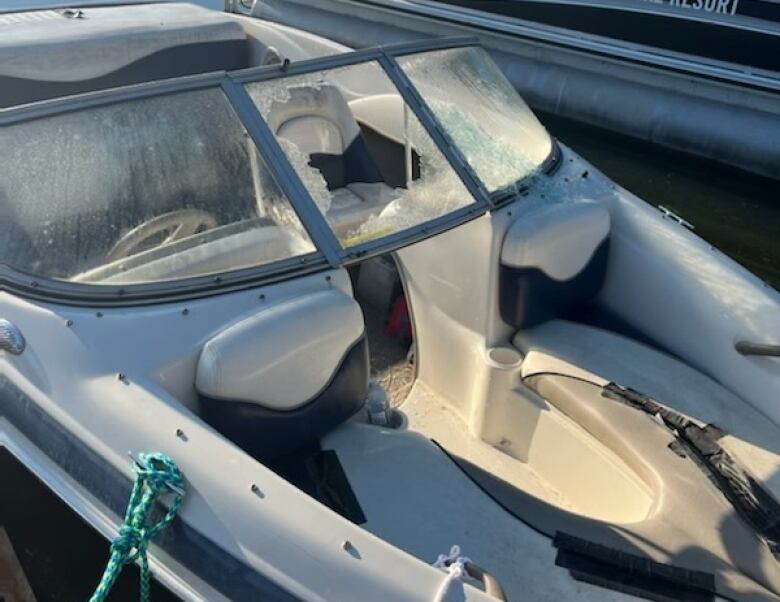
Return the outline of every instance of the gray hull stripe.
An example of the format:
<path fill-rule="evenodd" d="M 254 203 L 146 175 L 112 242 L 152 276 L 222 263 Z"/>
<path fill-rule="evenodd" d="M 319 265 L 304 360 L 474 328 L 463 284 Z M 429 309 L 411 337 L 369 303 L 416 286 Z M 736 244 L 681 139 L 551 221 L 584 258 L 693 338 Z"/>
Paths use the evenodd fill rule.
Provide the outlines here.
<path fill-rule="evenodd" d="M 51 460 L 116 515 L 123 516 L 132 484 L 128 478 L 109 464 L 81 441 L 72 436 L 5 376 L 0 376 L 0 413 Z M 265 602 L 302 602 L 302 600 L 283 589 L 274 582 L 231 555 L 178 518 L 153 542 L 183 566 L 228 598 L 235 600 L 261 599 Z"/>

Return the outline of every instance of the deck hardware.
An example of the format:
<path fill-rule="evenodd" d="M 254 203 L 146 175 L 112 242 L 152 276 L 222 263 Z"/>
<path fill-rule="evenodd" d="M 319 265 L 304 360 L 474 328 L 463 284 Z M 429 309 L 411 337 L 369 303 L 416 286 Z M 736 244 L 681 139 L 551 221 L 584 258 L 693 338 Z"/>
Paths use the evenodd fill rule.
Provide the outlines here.
<path fill-rule="evenodd" d="M 103 313 L 99 311 L 95 313 L 97 318 L 101 318 L 103 317 Z"/>
<path fill-rule="evenodd" d="M 589 171 L 587 170 L 586 170 L 581 174 L 581 178 L 586 179 L 587 179 L 589 175 Z"/>
<path fill-rule="evenodd" d="M 14 324 L 9 321 L 4 319 L 0 319 L 0 349 L 7 351 L 14 355 L 21 355 L 26 347 L 26 341 L 20 330 Z"/>
<path fill-rule="evenodd" d="M 281 65 L 280 66 L 280 70 L 284 72 L 286 72 L 288 69 L 291 63 L 290 59 L 285 57 Z"/>
<path fill-rule="evenodd" d="M 189 313 L 190 313 L 188 308 L 184 308 L 181 312 L 182 315 L 185 316 L 189 315 Z"/>
<path fill-rule="evenodd" d="M 67 319 L 65 322 L 65 326 L 68 327 L 68 328 L 73 326 L 73 322 L 74 323 L 72 319 Z"/>
<path fill-rule="evenodd" d="M 264 294 L 260 294 L 258 297 L 259 300 L 261 301 L 265 301 L 266 299 L 266 295 Z"/>
<path fill-rule="evenodd" d="M 186 442 L 188 441 L 188 438 L 184 431 L 180 428 L 177 428 L 175 432 L 176 436 L 183 441 Z"/>
<path fill-rule="evenodd" d="M 65 18 L 70 19 L 84 19 L 84 14 L 83 10 L 79 9 L 71 8 L 63 9 L 60 14 Z"/>
<path fill-rule="evenodd" d="M 744 340 L 740 340 L 735 343 L 735 350 L 739 353 L 744 356 L 780 357 L 780 345 L 775 345 L 763 343 L 757 343 Z"/>
<path fill-rule="evenodd" d="M 693 231 L 695 228 L 692 224 L 681 217 L 669 209 L 663 206 L 658 205 L 658 209 L 662 214 L 662 218 L 668 218 L 689 229 Z"/>
<path fill-rule="evenodd" d="M 145 471 L 146 467 L 140 460 L 135 457 L 132 451 L 128 451 L 127 455 L 136 467 Z M 166 481 L 166 486 L 168 487 L 176 493 L 180 495 L 184 495 L 185 490 L 174 483 L 169 482 L 171 481 Z"/>
<path fill-rule="evenodd" d="M 222 278 L 219 276 L 217 276 L 213 278 L 213 282 L 216 284 L 218 284 L 222 282 Z"/>
<path fill-rule="evenodd" d="M 117 374 L 117 380 L 125 384 L 129 384 L 128 379 L 126 374 L 121 372 Z"/>
<path fill-rule="evenodd" d="M 257 484 L 253 483 L 252 483 L 250 487 L 250 491 L 255 495 L 261 499 L 265 497 L 265 496 L 262 492 Z"/>
<path fill-rule="evenodd" d="M 344 540 L 341 544 L 342 549 L 345 551 L 349 552 L 353 550 L 354 548 L 353 544 L 348 540 Z"/>

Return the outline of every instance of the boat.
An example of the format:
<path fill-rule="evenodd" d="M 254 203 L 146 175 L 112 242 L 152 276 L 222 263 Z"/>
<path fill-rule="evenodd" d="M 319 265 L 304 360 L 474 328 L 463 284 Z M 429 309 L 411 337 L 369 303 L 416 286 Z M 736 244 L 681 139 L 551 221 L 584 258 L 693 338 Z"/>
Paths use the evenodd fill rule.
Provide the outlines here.
<path fill-rule="evenodd" d="M 747 19 L 751 27 L 703 16 L 678 17 L 673 9 L 647 2 L 647 12 L 631 11 L 632 3 L 595 2 L 592 9 L 578 2 L 551 4 L 539 2 L 477 2 L 464 6 L 436 0 L 256 0 L 250 12 L 254 16 L 320 35 L 357 49 L 426 37 L 476 35 L 503 72 L 533 109 L 625 135 L 669 149 L 770 178 L 780 179 L 780 73 L 777 68 L 779 24 Z M 635 28 L 609 36 L 611 29 L 632 17 Z M 538 19 L 508 15 L 517 8 L 518 14 L 534 11 Z M 549 25 L 542 17 L 542 12 L 555 20 L 559 25 Z M 711 49 L 720 39 L 723 51 Z"/>
<path fill-rule="evenodd" d="M 84 7 L 6 15 L 0 46 L 0 444 L 112 544 L 111 562 L 93 600 L 102 600 L 123 563 L 137 561 L 182 600 L 381 602 L 668 599 L 757 601 L 780 599 L 780 358 L 780 294 L 700 238 L 672 213 L 657 210 L 613 182 L 548 133 L 477 40 L 471 37 L 426 39 L 357 50 L 278 23 L 176 3 Z M 152 510 L 165 517 L 152 526 L 143 521 Z"/>
<path fill-rule="evenodd" d="M 753 68 L 780 72 L 780 4 L 774 0 L 565 0 L 440 0 L 444 4 L 469 8 L 487 13 L 539 23 L 642 45 L 648 47 L 742 65 L 747 69 Z"/>

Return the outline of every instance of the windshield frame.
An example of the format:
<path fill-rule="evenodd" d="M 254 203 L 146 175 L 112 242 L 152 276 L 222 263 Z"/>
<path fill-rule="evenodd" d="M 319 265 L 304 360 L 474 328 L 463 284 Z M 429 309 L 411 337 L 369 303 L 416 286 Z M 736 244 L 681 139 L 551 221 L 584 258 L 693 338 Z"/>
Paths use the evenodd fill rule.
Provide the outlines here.
<path fill-rule="evenodd" d="M 29 297 L 51 299 L 77 305 L 89 304 L 114 305 L 148 304 L 167 300 L 199 297 L 228 289 L 244 288 L 291 278 L 307 273 L 343 266 L 404 247 L 467 222 L 512 200 L 495 192 L 490 194 L 402 69 L 393 57 L 434 50 L 481 45 L 476 37 L 430 39 L 359 50 L 277 65 L 257 67 L 230 72 L 221 71 L 89 92 L 0 110 L 0 127 L 67 113 L 155 96 L 161 96 L 206 88 L 220 88 L 288 199 L 316 248 L 312 253 L 267 264 L 214 274 L 165 281 L 120 285 L 71 282 L 26 273 L 0 261 L 0 286 Z M 243 85 L 363 63 L 370 61 L 378 63 L 439 149 L 473 198 L 473 202 L 456 210 L 415 226 L 347 248 L 342 247 Z M 551 157 L 558 147 L 553 140 Z"/>
<path fill-rule="evenodd" d="M 496 207 L 489 193 L 400 66 L 393 57 L 416 52 L 480 45 L 474 36 L 426 40 L 387 46 L 381 46 L 279 65 L 256 67 L 229 73 L 227 79 L 237 85 L 236 96 L 246 96 L 242 101 L 252 102 L 244 85 L 373 62 L 379 65 L 434 142 L 475 201 L 454 211 L 412 227 L 344 249 L 335 237 L 329 242 L 334 245 L 329 251 L 336 254 L 342 263 L 347 264 L 409 245 L 462 224 Z M 300 215 L 302 221 L 318 229 L 323 228 L 332 233 L 323 215 L 317 208 L 307 189 L 301 183 L 300 198 L 305 196 L 306 202 L 294 208 L 304 210 L 307 215 Z M 260 137 L 254 141 L 273 148 L 273 155 L 285 155 L 264 119 L 260 117 L 257 133 Z M 287 173 L 285 177 L 289 176 L 300 181 L 296 173 Z M 290 162 L 286 161 L 291 171 L 295 171 Z"/>

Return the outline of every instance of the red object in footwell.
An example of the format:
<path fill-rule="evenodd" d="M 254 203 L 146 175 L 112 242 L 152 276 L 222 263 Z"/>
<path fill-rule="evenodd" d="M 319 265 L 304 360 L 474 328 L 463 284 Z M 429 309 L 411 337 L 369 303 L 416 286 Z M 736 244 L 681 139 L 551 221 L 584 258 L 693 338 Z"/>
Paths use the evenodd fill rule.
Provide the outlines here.
<path fill-rule="evenodd" d="M 410 318 L 409 316 L 407 303 L 404 295 L 400 295 L 391 306 L 387 322 L 384 330 L 384 334 L 390 336 L 403 336 L 411 341 L 412 338 L 412 331 Z"/>

